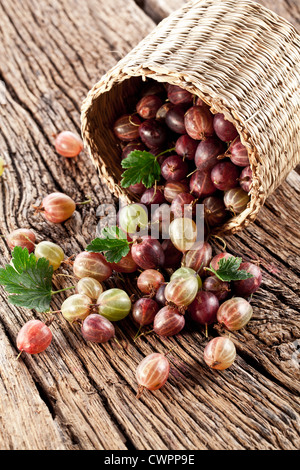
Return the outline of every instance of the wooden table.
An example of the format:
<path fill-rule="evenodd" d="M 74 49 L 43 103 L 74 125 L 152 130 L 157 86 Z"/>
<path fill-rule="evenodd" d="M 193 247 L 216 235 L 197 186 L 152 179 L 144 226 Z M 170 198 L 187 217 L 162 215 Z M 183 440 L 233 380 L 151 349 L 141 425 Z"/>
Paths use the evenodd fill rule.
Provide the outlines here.
<path fill-rule="evenodd" d="M 207 341 L 202 330 L 188 327 L 183 334 L 168 340 L 150 335 L 134 343 L 135 327 L 129 319 L 118 324 L 117 333 L 123 347 L 110 343 L 103 345 L 86 344 L 81 336 L 79 327 L 68 324 L 60 315 L 52 325 L 53 342 L 46 352 L 34 356 L 24 355 L 17 361 L 16 335 L 23 324 L 31 318 L 45 319 L 44 315 L 7 304 L 5 291 L 1 290 L 0 321 L 0 383 L 1 405 L 0 449 L 122 449 L 185 449 L 299 449 L 299 368 L 300 354 L 299 307 L 300 237 L 299 212 L 300 175 L 295 170 L 267 201 L 255 223 L 241 233 L 226 239 L 228 252 L 260 261 L 263 272 L 263 284 L 253 298 L 254 318 L 245 329 L 232 335 L 239 353 L 235 364 L 222 373 L 208 369 L 203 360 L 203 350 Z M 100 179 L 87 155 L 83 153 L 74 161 L 59 157 L 54 150 L 52 134 L 67 129 L 80 132 L 80 103 L 95 82 L 149 32 L 162 17 L 181 5 L 184 1 L 132 0 L 85 0 L 0 0 L 0 79 L 6 84 L 6 105 L 1 105 L 0 154 L 6 159 L 7 167 L 0 183 L 0 208 L 1 232 L 4 236 L 17 227 L 32 227 L 40 241 L 46 239 L 60 244 L 68 257 L 82 251 L 93 237 L 98 220 L 96 212 L 99 203 L 113 203 L 112 196 Z M 166 352 L 175 346 L 169 356 L 172 363 L 171 379 L 162 390 L 136 399 L 135 369 L 144 356 L 154 351 Z M 91 195 L 93 204 L 79 207 L 74 217 L 60 225 L 51 225 L 35 214 L 32 206 L 53 191 L 63 191 L 79 201 Z M 300 14 L 298 0 L 260 1 L 300 27 Z M 10 260 L 10 253 L 5 238 L 1 238 L 1 266 Z M 53 310 L 58 310 L 66 295 L 60 294 L 52 303 Z M 71 285 L 69 278 L 56 277 L 55 286 Z M 106 286 L 125 286 L 122 278 L 112 278 Z M 216 331 L 211 327 L 210 335 L 215 337 Z M 71 273 L 67 266 L 61 273 Z"/>

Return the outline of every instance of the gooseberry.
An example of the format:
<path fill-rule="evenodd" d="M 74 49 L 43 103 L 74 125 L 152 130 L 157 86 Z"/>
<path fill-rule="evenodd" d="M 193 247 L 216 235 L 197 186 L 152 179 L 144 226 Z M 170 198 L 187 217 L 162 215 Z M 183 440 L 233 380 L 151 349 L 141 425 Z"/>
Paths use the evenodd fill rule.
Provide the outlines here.
<path fill-rule="evenodd" d="M 129 313 L 131 309 L 131 301 L 128 295 L 124 290 L 117 288 L 113 288 L 103 292 L 99 297 L 97 301 L 99 314 L 111 321 L 118 321 L 124 319 Z"/>
<path fill-rule="evenodd" d="M 222 199 L 218 197 L 214 196 L 210 196 L 203 199 L 204 211 L 204 216 L 206 221 L 210 227 L 218 226 L 224 222 L 228 217 L 225 205 Z"/>
<path fill-rule="evenodd" d="M 169 182 L 172 181 L 179 181 L 185 178 L 188 172 L 188 166 L 186 162 L 181 159 L 178 155 L 172 155 L 164 160 L 161 166 L 161 174 L 164 179 Z"/>
<path fill-rule="evenodd" d="M 196 214 L 196 203 L 197 201 L 195 197 L 189 193 L 181 193 L 174 198 L 171 205 L 171 211 L 174 215 L 175 218 L 181 217 L 188 218 L 193 218 Z"/>
<path fill-rule="evenodd" d="M 41 207 L 36 209 L 39 211 L 40 209 L 47 221 L 54 223 L 60 223 L 70 218 L 73 214 L 76 208 L 76 204 L 71 197 L 63 193 L 55 192 L 50 194 L 43 199 Z"/>
<path fill-rule="evenodd" d="M 63 156 L 69 158 L 76 157 L 83 149 L 83 142 L 81 138 L 76 134 L 70 131 L 63 131 L 56 136 L 55 141 L 55 148 L 58 153 Z"/>
<path fill-rule="evenodd" d="M 36 245 L 34 253 L 37 259 L 41 258 L 45 258 L 48 260 L 50 265 L 53 266 L 54 271 L 58 269 L 64 259 L 64 253 L 61 247 L 56 244 L 49 241 L 42 241 Z"/>
<path fill-rule="evenodd" d="M 89 314 L 84 320 L 81 327 L 81 331 L 82 335 L 86 341 L 97 343 L 104 343 L 108 341 L 115 336 L 115 329 L 112 323 L 106 318 L 98 314 Z"/>
<path fill-rule="evenodd" d="M 215 322 L 217 317 L 217 313 L 219 306 L 219 302 L 216 296 L 211 292 L 199 291 L 196 296 L 193 302 L 189 305 L 188 310 L 192 319 L 196 322 L 202 325 L 209 325 Z"/>
<path fill-rule="evenodd" d="M 169 232 L 170 238 L 174 246 L 181 252 L 185 252 L 191 249 L 194 245 L 197 238 L 197 228 L 196 224 L 192 219 L 183 217 L 185 218 L 177 218 L 172 221 L 169 228 Z"/>
<path fill-rule="evenodd" d="M 252 185 L 252 171 L 250 166 L 246 166 L 242 171 L 240 175 L 239 182 L 239 183 L 241 187 L 247 194 L 250 192 Z"/>
<path fill-rule="evenodd" d="M 136 114 L 131 115 L 127 114 L 120 117 L 115 123 L 113 129 L 115 134 L 120 140 L 125 141 L 133 141 L 139 138 L 139 127 L 141 123 L 140 119 Z"/>
<path fill-rule="evenodd" d="M 203 290 L 206 291 L 211 292 L 216 296 L 219 301 L 223 301 L 227 298 L 230 291 L 230 286 L 229 282 L 227 282 L 220 280 L 217 276 L 211 275 L 213 276 L 208 276 L 204 281 L 203 286 Z"/>
<path fill-rule="evenodd" d="M 230 145 L 228 149 L 228 156 L 229 156 L 232 163 L 240 167 L 244 167 L 249 166 L 249 162 L 248 151 L 246 147 L 241 143 L 241 141 L 240 137 L 237 137 Z"/>
<path fill-rule="evenodd" d="M 206 172 L 198 170 L 193 173 L 190 179 L 190 190 L 193 195 L 198 198 L 203 198 L 211 195 L 216 192 L 216 187 L 213 183 L 211 177 L 211 172 L 206 170 Z"/>
<path fill-rule="evenodd" d="M 120 261 L 116 263 L 110 263 L 111 268 L 115 271 L 117 272 L 124 273 L 131 273 L 135 272 L 138 268 L 137 264 L 135 262 L 132 257 L 131 251 L 129 251 L 127 255 L 123 257 L 122 257 Z"/>
<path fill-rule="evenodd" d="M 204 350 L 204 360 L 209 367 L 218 370 L 224 370 L 232 365 L 236 357 L 236 349 L 234 344 L 229 338 L 221 337 L 216 337 L 207 344 Z"/>
<path fill-rule="evenodd" d="M 78 254 L 75 259 L 73 265 L 73 271 L 75 276 L 79 279 L 86 277 L 90 277 L 95 279 L 101 282 L 105 280 L 112 275 L 112 268 L 101 253 L 94 253 L 85 251 Z"/>
<path fill-rule="evenodd" d="M 154 332 L 160 336 L 166 336 L 164 337 L 173 336 L 177 334 L 184 328 L 185 324 L 185 320 L 184 315 L 180 314 L 177 309 L 169 306 L 166 306 L 161 309 L 157 313 L 154 318 L 153 328 Z"/>
<path fill-rule="evenodd" d="M 244 327 L 250 320 L 252 316 L 253 312 L 252 306 L 244 298 L 240 297 L 234 297 L 225 301 L 220 307 L 217 313 L 217 319 L 219 323 L 225 326 L 228 330 L 233 331 L 238 330 Z"/>
<path fill-rule="evenodd" d="M 134 142 L 130 142 L 123 148 L 121 158 L 122 160 L 128 157 L 131 152 L 135 150 L 137 150 L 141 151 L 146 150 L 146 149 L 145 145 L 141 142 L 137 141 L 132 141 Z"/>
<path fill-rule="evenodd" d="M 165 258 L 164 252 L 161 245 L 158 240 L 154 239 L 149 236 L 145 236 L 138 239 L 133 243 L 131 251 L 133 259 L 137 265 L 143 269 L 154 269 L 164 264 Z"/>
<path fill-rule="evenodd" d="M 239 170 L 233 163 L 227 161 L 221 162 L 214 166 L 211 172 L 211 180 L 216 188 L 222 191 L 226 191 L 237 186 L 238 186 Z"/>
<path fill-rule="evenodd" d="M 153 269 L 146 269 L 146 270 L 142 272 L 139 276 L 137 280 L 137 285 L 141 292 L 145 293 L 146 294 L 151 294 L 155 293 L 161 284 L 165 282 L 164 276 L 158 271 Z"/>
<path fill-rule="evenodd" d="M 155 119 L 148 119 L 140 125 L 138 129 L 139 135 L 141 139 L 148 148 L 157 148 L 162 146 L 166 142 L 167 138 L 167 130 L 166 126 L 162 122 Z"/>
<path fill-rule="evenodd" d="M 62 303 L 61 308 L 61 312 L 64 318 L 71 323 L 75 322 L 79 320 L 83 320 L 90 314 L 92 301 L 87 295 L 83 294 L 75 294 L 70 296 Z"/>
<path fill-rule="evenodd" d="M 91 299 L 93 300 L 97 300 L 99 296 L 103 291 L 103 287 L 100 283 L 100 282 L 93 278 L 89 277 L 84 277 L 79 280 L 76 286 L 76 293 L 81 294 L 83 294 L 87 296 Z"/>
<path fill-rule="evenodd" d="M 24 351 L 29 354 L 36 354 L 41 352 L 45 350 L 50 344 L 52 340 L 52 333 L 49 327 L 44 323 L 39 320 L 35 320 L 33 319 L 24 324 L 17 336 L 17 348 L 22 352 Z"/>
<path fill-rule="evenodd" d="M 250 199 L 249 195 L 240 187 L 236 187 L 225 191 L 224 198 L 224 203 L 227 209 L 231 211 L 234 214 L 239 214 L 245 210 Z"/>
<path fill-rule="evenodd" d="M 166 286 L 164 294 L 167 301 L 178 307 L 186 307 L 192 303 L 196 296 L 199 288 L 198 280 L 195 275 L 191 275 L 187 277 L 178 276 L 172 279 Z"/>
<path fill-rule="evenodd" d="M 175 146 L 175 150 L 176 154 L 182 157 L 184 158 L 182 159 L 193 160 L 195 157 L 195 153 L 198 146 L 198 141 L 196 141 L 189 136 L 185 134 L 185 135 L 180 136 L 176 142 Z"/>
<path fill-rule="evenodd" d="M 202 171 L 206 171 L 210 170 L 219 162 L 218 157 L 224 153 L 225 147 L 224 143 L 216 137 L 209 137 L 205 140 L 199 143 L 196 150 L 195 155 L 195 164 L 198 169 Z"/>
<path fill-rule="evenodd" d="M 170 369 L 170 365 L 168 360 L 163 354 L 157 353 L 152 353 L 144 358 L 138 366 L 136 371 L 136 375 L 138 386 L 137 398 L 139 399 L 145 388 L 149 390 L 156 390 L 161 388 L 166 382 L 168 378 Z"/>
<path fill-rule="evenodd" d="M 202 285 L 202 281 L 199 275 L 196 271 L 188 267 L 182 266 L 180 268 L 176 269 L 173 273 L 170 278 L 171 282 L 173 279 L 180 278 L 187 278 L 191 276 L 195 276 L 198 282 L 198 288 L 201 289 Z"/>
<path fill-rule="evenodd" d="M 173 182 L 167 182 L 167 183 L 164 188 L 164 196 L 166 200 L 170 203 L 173 201 L 176 196 L 182 193 L 187 193 L 189 192 L 189 188 L 187 184 L 188 183 L 175 181 Z"/>
<path fill-rule="evenodd" d="M 140 101 L 137 103 L 136 108 L 138 114 L 144 119 L 151 119 L 156 117 L 156 114 L 159 109 L 162 105 L 163 103 L 161 99 L 156 95 L 147 95 L 143 97 L 142 97 Z"/>
<path fill-rule="evenodd" d="M 185 114 L 184 122 L 186 131 L 189 136 L 195 140 L 204 140 L 214 134 L 213 121 L 213 116 L 208 108 L 201 106 L 192 106 Z"/>
<path fill-rule="evenodd" d="M 134 303 L 132 310 L 132 316 L 136 323 L 141 326 L 145 326 L 153 323 L 154 319 L 156 315 L 159 310 L 159 306 L 155 300 L 148 298 L 141 298 Z"/>
<path fill-rule="evenodd" d="M 184 106 L 180 105 L 176 105 L 171 108 L 166 115 L 165 120 L 165 122 L 170 129 L 174 132 L 178 134 L 184 134 L 186 133 L 184 121 L 184 117 L 185 115 L 186 109 Z"/>
<path fill-rule="evenodd" d="M 212 258 L 212 249 L 211 245 L 207 242 L 198 242 L 192 249 L 186 252 L 184 256 L 183 261 L 184 266 L 191 268 L 200 274 L 201 277 L 204 274 L 205 270 L 204 268 L 209 266 L 209 264 Z"/>
<path fill-rule="evenodd" d="M 32 230 L 20 228 L 13 231 L 7 236 L 7 242 L 10 249 L 13 250 L 16 246 L 20 246 L 22 249 L 27 248 L 29 253 L 33 252 L 35 247 L 36 236 Z"/>
<path fill-rule="evenodd" d="M 176 85 L 169 85 L 168 88 L 168 98 L 170 102 L 176 105 L 187 103 L 191 103 L 193 99 L 193 95 L 191 93 L 184 89 Z"/>
<path fill-rule="evenodd" d="M 240 264 L 239 270 L 243 270 L 252 275 L 254 277 L 238 281 L 234 281 L 233 284 L 235 294 L 242 297 L 247 297 L 256 292 L 260 286 L 262 281 L 262 273 L 260 267 L 255 264 L 248 262 L 244 262 Z"/>
<path fill-rule="evenodd" d="M 147 227 L 148 223 L 148 214 L 146 208 L 139 204 L 133 203 L 135 204 L 130 204 L 125 206 L 120 210 L 118 215 L 119 221 L 119 226 L 125 233 L 134 234 L 139 231 L 143 230 Z"/>
<path fill-rule="evenodd" d="M 213 121 L 213 127 L 215 132 L 220 139 L 225 142 L 229 142 L 234 140 L 238 135 L 238 133 L 236 129 L 233 124 L 229 121 L 225 119 L 224 115 L 220 113 L 219 113 L 214 116 Z"/>

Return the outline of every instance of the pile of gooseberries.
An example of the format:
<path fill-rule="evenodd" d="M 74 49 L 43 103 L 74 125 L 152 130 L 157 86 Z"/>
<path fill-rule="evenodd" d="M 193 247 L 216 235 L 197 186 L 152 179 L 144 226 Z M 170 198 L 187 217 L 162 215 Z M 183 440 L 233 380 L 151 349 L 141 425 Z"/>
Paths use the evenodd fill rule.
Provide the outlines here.
<path fill-rule="evenodd" d="M 123 161 L 133 150 L 148 151 L 157 156 L 161 171 L 161 178 L 149 189 L 141 181 L 130 186 L 130 190 L 140 202 L 125 205 L 118 213 L 117 226 L 127 234 L 130 250 L 120 261 L 108 263 L 104 253 L 80 252 L 73 261 L 73 274 L 77 281 L 75 293 L 65 299 L 59 312 L 70 323 L 79 323 L 84 341 L 95 343 L 104 343 L 116 338 L 115 323 L 129 316 L 138 329 L 134 341 L 148 334 L 170 337 L 181 333 L 187 323 L 203 328 L 207 338 L 209 325 L 219 324 L 229 332 L 244 328 L 252 317 L 251 297 L 260 286 L 262 279 L 261 268 L 250 262 L 243 262 L 239 268 L 251 274 L 251 278 L 226 283 L 207 268 L 217 270 L 221 259 L 229 259 L 232 255 L 226 252 L 215 254 L 209 241 L 211 229 L 220 226 L 232 216 L 241 213 L 249 204 L 252 176 L 247 150 L 232 123 L 220 113 L 213 115 L 205 102 L 178 86 L 157 84 L 144 89 L 135 108 L 119 118 L 114 125 L 115 135 L 120 139 Z M 155 390 L 161 388 L 168 379 L 171 366 L 165 354 L 154 353 L 144 358 L 137 368 L 138 398 L 144 389 Z M 56 271 L 64 260 L 64 252 L 58 245 L 47 241 L 36 243 L 35 235 L 31 230 L 19 229 L 10 234 L 7 241 L 11 250 L 16 246 L 25 247 L 39 258 L 46 258 Z M 25 324 L 19 333 L 17 343 L 19 350 L 33 355 L 43 351 L 51 344 L 52 335 L 48 325 L 38 320 L 31 320 Z M 224 370 L 232 365 L 236 356 L 235 344 L 228 336 L 218 336 L 208 342 L 204 350 L 204 361 L 210 368 Z M 71 217 L 77 205 L 67 194 L 53 193 L 44 198 L 40 210 L 48 222 L 60 223 Z M 115 273 L 134 274 L 141 297 L 133 301 L 124 289 L 115 288 L 105 289 L 104 282 Z M 60 154 L 70 158 L 82 150 L 81 142 L 66 132 L 57 138 L 56 147 Z M 203 204 L 206 229 L 204 241 L 197 241 L 196 209 L 198 204 Z M 156 228 L 158 237 L 150 236 L 150 228 Z M 152 207 L 155 203 L 160 206 L 149 216 Z"/>
<path fill-rule="evenodd" d="M 232 122 L 227 120 L 222 113 L 213 114 L 208 104 L 196 96 L 178 86 L 167 84 L 154 85 L 150 82 L 142 91 L 140 98 L 135 107 L 130 109 L 128 113 L 117 119 L 114 125 L 114 133 L 119 140 L 123 159 L 129 156 L 133 150 L 148 151 L 155 155 L 162 154 L 158 160 L 161 170 L 160 180 L 155 182 L 155 187 L 146 188 L 141 181 L 128 187 L 129 191 L 139 198 L 141 203 L 146 205 L 167 203 L 171 205 L 171 211 L 175 218 L 181 217 L 182 205 L 191 205 L 190 217 L 194 218 L 195 204 L 203 202 L 205 209 L 205 220 L 208 231 L 221 225 L 234 215 L 239 214 L 245 210 L 250 200 L 250 193 L 252 182 L 252 173 L 249 161 L 248 152 Z"/>

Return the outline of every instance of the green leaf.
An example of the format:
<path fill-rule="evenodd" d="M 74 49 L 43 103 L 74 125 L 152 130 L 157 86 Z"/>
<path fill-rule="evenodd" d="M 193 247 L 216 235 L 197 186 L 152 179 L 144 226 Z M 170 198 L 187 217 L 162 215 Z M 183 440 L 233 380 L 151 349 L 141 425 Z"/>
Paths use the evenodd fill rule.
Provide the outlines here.
<path fill-rule="evenodd" d="M 226 282 L 242 280 L 248 279 L 253 277 L 253 275 L 244 270 L 238 270 L 242 262 L 242 258 L 232 256 L 227 259 L 225 258 L 220 259 L 217 271 L 210 264 L 210 268 L 206 268 L 206 270 L 210 271 L 214 274 L 221 280 Z"/>
<path fill-rule="evenodd" d="M 123 168 L 127 169 L 122 173 L 121 187 L 126 188 L 137 183 L 143 183 L 146 188 L 150 188 L 160 179 L 161 173 L 161 169 L 159 164 L 157 161 L 157 156 L 154 156 L 151 152 L 146 151 L 133 150 L 128 156 L 128 157 L 122 160 L 121 164 Z"/>
<path fill-rule="evenodd" d="M 103 252 L 105 257 L 108 262 L 113 263 L 118 263 L 122 258 L 128 254 L 129 250 L 129 243 L 127 239 L 126 234 L 116 226 L 108 227 L 103 229 L 101 234 L 103 238 L 96 238 L 86 247 L 86 251 L 95 252 Z"/>
<path fill-rule="evenodd" d="M 12 304 L 36 310 L 42 312 L 49 310 L 50 306 L 52 291 L 52 285 L 53 267 L 49 265 L 49 261 L 44 258 L 37 259 L 33 253 L 29 254 L 27 248 L 15 247 L 12 254 L 12 264 L 0 269 L 0 285 L 4 285 L 9 294 L 8 301 Z"/>

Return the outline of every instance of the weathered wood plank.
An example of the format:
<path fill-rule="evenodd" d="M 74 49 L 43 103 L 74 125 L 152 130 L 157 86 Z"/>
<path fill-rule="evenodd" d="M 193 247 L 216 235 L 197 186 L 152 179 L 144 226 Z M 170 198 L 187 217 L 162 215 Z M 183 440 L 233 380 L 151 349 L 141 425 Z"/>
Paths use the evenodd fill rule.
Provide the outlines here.
<path fill-rule="evenodd" d="M 60 316 L 52 325 L 54 340 L 48 351 L 37 356 L 24 356 L 17 362 L 12 359 L 16 352 L 15 339 L 20 326 L 33 317 L 43 319 L 43 315 L 6 305 L 6 295 L 1 290 L 0 324 L 1 390 L 5 390 L 5 399 L 0 418 L 6 432 L 0 436 L 0 447 L 4 449 L 47 449 L 52 438 L 52 448 L 81 449 L 299 449 L 299 401 L 295 394 L 298 390 L 299 358 L 296 351 L 299 344 L 299 275 L 300 271 L 299 212 L 299 175 L 293 171 L 286 182 L 269 198 L 256 223 L 240 234 L 226 239 L 229 250 L 236 254 L 244 254 L 250 259 L 259 259 L 264 273 L 262 288 L 253 298 L 254 318 L 246 329 L 232 336 L 237 346 L 238 358 L 234 366 L 222 374 L 207 369 L 201 357 L 207 340 L 201 330 L 189 324 L 182 335 L 171 339 L 161 339 L 150 335 L 134 343 L 135 328 L 129 318 L 117 325 L 117 336 L 126 347 L 120 349 L 116 344 L 88 345 L 83 341 L 78 326 L 71 326 Z M 95 0 L 78 3 L 74 0 L 43 2 L 24 0 L 21 5 L 7 0 L 0 0 L 3 13 L 0 19 L 0 78 L 7 86 L 7 105 L 0 107 L 0 150 L 7 163 L 5 175 L 0 184 L 1 197 L 0 208 L 1 232 L 4 236 L 13 229 L 21 226 L 32 227 L 38 235 L 38 240 L 47 239 L 58 242 L 69 256 L 82 250 L 94 235 L 97 222 L 96 211 L 100 202 L 113 203 L 113 197 L 99 179 L 86 154 L 82 154 L 76 161 L 68 161 L 55 154 L 52 134 L 64 129 L 79 131 L 80 122 L 79 111 L 81 101 L 95 81 L 154 27 L 154 23 L 130 0 L 117 0 L 111 3 Z M 162 390 L 136 400 L 135 368 L 143 356 L 154 351 L 166 351 L 173 346 L 177 347 L 170 355 L 172 370 L 170 381 Z M 91 206 L 81 206 L 72 218 L 64 224 L 53 226 L 34 214 L 32 206 L 53 190 L 64 191 L 79 201 L 89 195 L 94 199 Z M 135 275 L 123 281 L 121 277 L 114 277 L 107 282 L 107 286 L 120 286 L 134 292 Z M 4 238 L 0 242 L 4 262 L 10 260 L 9 251 Z M 61 295 L 53 301 L 53 309 L 58 310 L 65 296 Z M 57 286 L 71 285 L 71 281 L 56 277 Z M 71 274 L 66 266 L 61 272 Z M 171 3 L 159 2 L 164 8 Z M 212 328 L 209 335 L 216 335 Z"/>
<path fill-rule="evenodd" d="M 157 23 L 188 1 L 189 0 L 135 0 L 138 5 Z M 300 24 L 299 16 L 300 16 L 299 2 L 296 0 L 276 0 L 275 2 L 272 0 L 254 0 L 258 3 L 272 10 L 279 15 L 285 18 L 297 27 L 299 28 Z"/>

